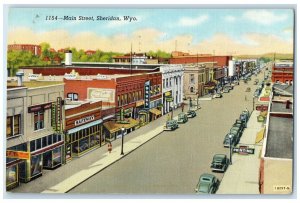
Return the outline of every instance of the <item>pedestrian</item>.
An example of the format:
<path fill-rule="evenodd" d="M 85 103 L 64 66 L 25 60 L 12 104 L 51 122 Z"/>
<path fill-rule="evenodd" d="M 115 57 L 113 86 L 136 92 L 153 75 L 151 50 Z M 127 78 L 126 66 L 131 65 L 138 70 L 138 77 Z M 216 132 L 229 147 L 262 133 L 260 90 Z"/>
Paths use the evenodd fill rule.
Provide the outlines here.
<path fill-rule="evenodd" d="M 110 154 L 112 150 L 112 145 L 110 141 L 108 144 L 108 150 Z"/>
<path fill-rule="evenodd" d="M 182 102 L 181 104 L 182 112 L 184 112 L 184 103 Z"/>

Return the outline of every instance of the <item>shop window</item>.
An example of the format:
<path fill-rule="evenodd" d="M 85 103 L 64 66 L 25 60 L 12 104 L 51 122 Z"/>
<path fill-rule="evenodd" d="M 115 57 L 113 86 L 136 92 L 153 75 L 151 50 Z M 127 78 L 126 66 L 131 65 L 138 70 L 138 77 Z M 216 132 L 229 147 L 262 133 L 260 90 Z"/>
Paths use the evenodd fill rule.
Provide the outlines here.
<path fill-rule="evenodd" d="M 43 129 L 44 127 L 44 111 L 37 111 L 39 112 L 35 112 L 34 115 L 34 130 L 36 130 Z"/>
<path fill-rule="evenodd" d="M 67 95 L 67 99 L 68 98 L 72 101 L 77 101 L 78 99 L 78 93 L 68 93 Z"/>
<path fill-rule="evenodd" d="M 41 163 L 42 158 L 41 155 L 37 155 L 35 156 L 31 156 L 31 175 L 32 177 L 41 173 L 42 171 L 42 161 Z"/>
<path fill-rule="evenodd" d="M 62 138 L 60 134 L 57 135 L 57 140 L 58 142 L 62 140 Z"/>

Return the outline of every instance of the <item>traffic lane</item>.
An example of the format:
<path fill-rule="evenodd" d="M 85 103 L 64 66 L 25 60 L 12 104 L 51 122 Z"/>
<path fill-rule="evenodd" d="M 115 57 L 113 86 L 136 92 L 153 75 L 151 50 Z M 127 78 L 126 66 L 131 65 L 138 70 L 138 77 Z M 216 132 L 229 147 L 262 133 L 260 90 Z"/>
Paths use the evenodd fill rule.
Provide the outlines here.
<path fill-rule="evenodd" d="M 249 102 L 245 102 L 241 96 L 242 85 L 237 87 L 221 99 L 216 99 L 206 102 L 202 102 L 202 109 L 197 112 L 197 117 L 190 119 L 187 124 L 180 125 L 180 128 L 172 132 L 164 132 L 151 141 L 116 163 L 72 190 L 71 193 L 85 192 L 90 193 L 155 193 L 185 193 L 192 194 L 201 174 L 207 172 L 211 173 L 210 167 L 211 159 L 215 153 L 225 153 L 229 154 L 229 150 L 223 147 L 222 142 L 226 133 L 227 133 L 235 120 Z M 220 179 L 224 176 L 220 173 L 213 173 Z M 233 98 L 237 100 L 233 103 Z"/>

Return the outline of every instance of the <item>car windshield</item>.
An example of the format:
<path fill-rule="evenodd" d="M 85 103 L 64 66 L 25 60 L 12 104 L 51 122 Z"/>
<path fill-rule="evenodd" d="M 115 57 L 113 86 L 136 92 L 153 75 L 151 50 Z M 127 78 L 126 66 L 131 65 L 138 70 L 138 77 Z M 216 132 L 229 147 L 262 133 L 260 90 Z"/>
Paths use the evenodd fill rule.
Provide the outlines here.
<path fill-rule="evenodd" d="M 211 179 L 206 177 L 202 177 L 201 180 L 201 182 L 211 182 Z"/>

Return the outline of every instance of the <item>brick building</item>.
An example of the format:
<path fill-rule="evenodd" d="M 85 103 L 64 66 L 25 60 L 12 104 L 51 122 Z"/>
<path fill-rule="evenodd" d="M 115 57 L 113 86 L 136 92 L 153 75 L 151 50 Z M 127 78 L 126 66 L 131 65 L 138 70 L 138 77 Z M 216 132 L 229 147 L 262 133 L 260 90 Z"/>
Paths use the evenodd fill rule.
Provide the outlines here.
<path fill-rule="evenodd" d="M 292 62 L 278 62 L 280 63 L 275 63 L 272 68 L 272 78 L 271 76 L 272 82 L 277 83 L 281 82 L 279 83 L 293 84 L 294 71 L 294 67 Z"/>
<path fill-rule="evenodd" d="M 175 53 L 177 54 L 172 53 L 172 57 L 169 60 L 170 64 L 189 64 L 193 63 L 210 62 L 217 62 L 217 66 L 223 67 L 224 66 L 228 66 L 229 64 L 229 60 L 232 60 L 232 56 L 221 56 L 203 55 L 198 54 L 194 55 L 190 55 L 185 53 L 179 52 Z"/>
<path fill-rule="evenodd" d="M 39 56 L 41 55 L 41 47 L 40 45 L 26 44 L 10 44 L 12 45 L 8 45 L 8 51 L 28 51 L 32 52 L 32 54 Z"/>

